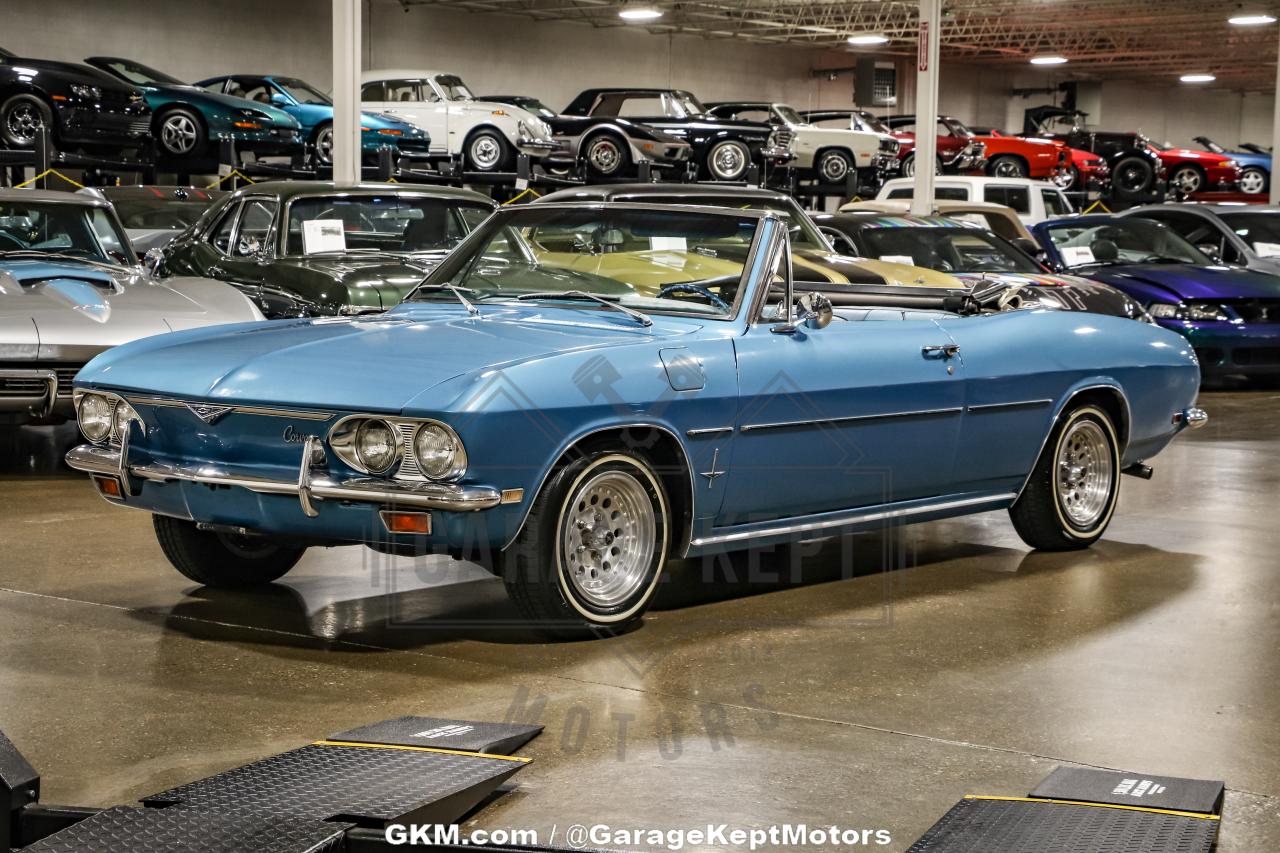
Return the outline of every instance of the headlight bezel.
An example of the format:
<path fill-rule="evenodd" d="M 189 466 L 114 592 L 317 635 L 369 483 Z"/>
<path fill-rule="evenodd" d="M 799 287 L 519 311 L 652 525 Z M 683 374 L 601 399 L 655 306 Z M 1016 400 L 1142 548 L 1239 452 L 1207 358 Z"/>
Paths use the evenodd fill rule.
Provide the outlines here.
<path fill-rule="evenodd" d="M 110 392 L 76 388 L 73 392 L 73 405 L 79 430 L 86 440 L 97 446 L 121 446 L 124 431 L 134 421 L 143 424 L 142 418 L 123 396 Z M 92 434 L 85 427 L 84 407 L 89 400 L 99 400 L 107 406 L 106 431 L 99 434 Z M 128 412 L 121 424 L 120 417 L 122 412 Z"/>
<path fill-rule="evenodd" d="M 415 418 L 362 413 L 348 415 L 340 419 L 330 429 L 325 442 L 342 463 L 360 473 L 403 481 L 454 482 L 466 475 L 468 463 L 467 453 L 459 434 L 448 424 L 434 418 Z M 357 437 L 362 425 L 371 421 L 380 421 L 389 426 L 397 440 L 398 452 L 390 466 L 380 471 L 371 469 L 357 453 Z M 451 442 L 453 455 L 450 466 L 441 473 L 427 473 L 417 454 L 418 434 L 427 427 L 442 430 Z"/>
<path fill-rule="evenodd" d="M 414 431 L 411 441 L 411 450 L 420 474 L 429 480 L 441 482 L 457 481 L 465 472 L 467 467 L 467 455 L 460 438 L 454 430 L 446 424 L 436 421 L 426 421 L 418 425 Z M 436 433 L 443 434 L 445 442 L 449 445 L 448 466 L 438 473 L 428 470 L 419 447 L 420 438 Z"/>
<path fill-rule="evenodd" d="M 102 92 L 100 87 L 89 84 L 79 83 L 71 83 L 68 87 L 72 94 L 78 98 L 83 100 L 96 101 L 100 100 L 102 96 Z"/>

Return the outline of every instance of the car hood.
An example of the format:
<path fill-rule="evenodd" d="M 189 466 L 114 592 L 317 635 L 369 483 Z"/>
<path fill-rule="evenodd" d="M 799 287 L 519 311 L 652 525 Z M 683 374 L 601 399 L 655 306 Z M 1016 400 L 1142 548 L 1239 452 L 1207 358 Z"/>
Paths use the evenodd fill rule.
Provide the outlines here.
<path fill-rule="evenodd" d="M 607 311 L 532 304 L 483 306 L 483 318 L 470 318 L 458 305 L 435 302 L 408 304 L 388 314 L 371 317 L 285 320 L 170 335 L 109 351 L 91 362 L 79 375 L 78 382 L 177 398 L 340 410 L 403 412 L 416 398 L 454 377 L 505 369 L 570 351 L 638 343 L 689 333 L 701 325 L 688 319 L 656 317 L 653 327 L 642 327 L 622 314 Z"/>
<path fill-rule="evenodd" d="M 356 255 L 334 256 L 282 257 L 272 263 L 287 281 L 290 269 L 304 273 L 309 272 L 321 279 L 346 288 L 346 303 L 386 308 L 395 307 L 429 272 L 441 258 L 425 256 L 411 260 L 385 256 L 363 257 Z M 317 296 L 317 301 L 329 301 L 323 296 Z M 275 278 L 268 276 L 269 283 Z"/>
<path fill-rule="evenodd" d="M 36 59 L 21 58 L 7 60 L 9 67 L 21 67 L 30 68 L 40 71 L 48 71 L 56 73 L 68 82 L 77 82 L 96 86 L 104 90 L 133 94 L 138 92 L 137 88 L 93 67 L 76 63 Z"/>
<path fill-rule="evenodd" d="M 151 85 L 144 88 L 144 92 L 153 92 L 166 98 L 178 99 L 197 106 L 203 106 L 222 111 L 237 111 L 243 109 L 252 109 L 268 116 L 274 124 L 294 128 L 301 127 L 291 115 L 272 105 L 228 95 L 213 93 L 192 85 Z"/>
<path fill-rule="evenodd" d="M 1088 273 L 1090 278 L 1119 286 L 1134 282 L 1161 287 L 1183 300 L 1280 298 L 1280 279 L 1263 273 L 1223 266 L 1170 265 L 1147 265 L 1133 264 L 1098 268 Z"/>
<path fill-rule="evenodd" d="M 246 319 L 246 311 L 236 314 L 205 305 L 180 289 L 194 280 L 181 278 L 160 280 L 129 272 L 114 273 L 86 265 L 57 264 L 35 261 L 11 261 L 0 265 L 0 322 L 5 328 L 23 326 L 34 328 L 40 346 L 36 357 L 54 357 L 58 348 L 112 346 L 143 337 L 188 328 Z"/>

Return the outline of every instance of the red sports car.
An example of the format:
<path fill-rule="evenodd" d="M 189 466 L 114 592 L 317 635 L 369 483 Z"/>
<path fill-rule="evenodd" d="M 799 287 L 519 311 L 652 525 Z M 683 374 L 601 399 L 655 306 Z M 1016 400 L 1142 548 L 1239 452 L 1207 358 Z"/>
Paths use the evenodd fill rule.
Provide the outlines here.
<path fill-rule="evenodd" d="M 979 135 L 975 138 L 984 144 L 987 158 L 984 170 L 976 170 L 973 174 L 984 174 L 997 177 L 1021 177 L 1052 181 L 1063 186 L 1069 178 L 1071 165 L 1070 150 L 1064 143 L 1046 138 L 1027 138 L 1005 135 L 994 129 L 975 130 Z"/>
<path fill-rule="evenodd" d="M 1240 168 L 1237 162 L 1228 156 L 1211 152 L 1165 146 L 1152 142 L 1149 146 L 1159 157 L 1166 169 L 1169 185 L 1187 195 L 1214 190 L 1230 190 L 1236 188 L 1240 175 Z"/>

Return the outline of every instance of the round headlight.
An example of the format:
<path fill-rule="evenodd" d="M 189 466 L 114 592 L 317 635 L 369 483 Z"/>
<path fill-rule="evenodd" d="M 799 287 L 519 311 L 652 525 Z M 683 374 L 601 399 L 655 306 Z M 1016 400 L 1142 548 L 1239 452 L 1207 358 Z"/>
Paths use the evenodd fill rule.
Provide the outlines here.
<path fill-rule="evenodd" d="M 114 412 L 112 434 L 118 440 L 123 439 L 131 421 L 141 421 L 137 414 L 128 403 L 123 400 L 119 400 L 116 404 Z"/>
<path fill-rule="evenodd" d="M 383 473 L 390 469 L 399 455 L 400 450 L 398 434 L 389 424 L 382 420 L 371 419 L 362 423 L 356 432 L 355 449 L 361 463 L 370 473 Z"/>
<path fill-rule="evenodd" d="M 86 394 L 80 398 L 77 414 L 80 428 L 85 437 L 94 442 L 101 442 L 109 437 L 112 427 L 112 406 L 108 398 L 95 394 Z"/>
<path fill-rule="evenodd" d="M 432 479 L 442 479 L 460 475 L 465 468 L 466 459 L 460 442 L 452 431 L 439 424 L 425 424 L 418 429 L 414 439 L 414 453 L 420 469 L 425 476 Z"/>

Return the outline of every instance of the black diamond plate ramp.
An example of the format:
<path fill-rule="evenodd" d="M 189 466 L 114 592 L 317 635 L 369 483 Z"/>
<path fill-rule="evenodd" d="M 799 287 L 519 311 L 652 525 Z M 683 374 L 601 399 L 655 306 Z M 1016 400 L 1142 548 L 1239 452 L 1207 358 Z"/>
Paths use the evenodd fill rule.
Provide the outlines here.
<path fill-rule="evenodd" d="M 1220 823 L 1216 816 L 1049 800 L 965 797 L 908 849 L 908 853 L 1210 853 Z"/>
<path fill-rule="evenodd" d="M 265 816 L 228 815 L 187 808 L 149 809 L 118 807 L 101 812 L 23 849 L 20 853 L 198 853 L 336 853 L 341 850 L 344 834 L 350 825 Z"/>
<path fill-rule="evenodd" d="M 501 723 L 492 723 L 413 716 L 406 716 L 360 727 L 328 737 L 329 741 L 421 746 L 471 752 L 478 752 L 508 755 L 542 732 L 544 726 Z"/>
<path fill-rule="evenodd" d="M 529 759 L 423 748 L 321 741 L 147 797 L 142 801 L 151 806 L 180 806 L 225 814 L 266 814 L 315 820 L 344 820 L 358 825 L 379 827 L 398 822 L 450 823 L 461 817 L 529 761 Z"/>

